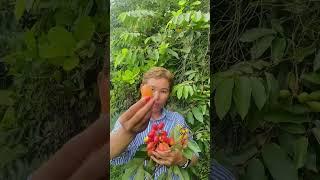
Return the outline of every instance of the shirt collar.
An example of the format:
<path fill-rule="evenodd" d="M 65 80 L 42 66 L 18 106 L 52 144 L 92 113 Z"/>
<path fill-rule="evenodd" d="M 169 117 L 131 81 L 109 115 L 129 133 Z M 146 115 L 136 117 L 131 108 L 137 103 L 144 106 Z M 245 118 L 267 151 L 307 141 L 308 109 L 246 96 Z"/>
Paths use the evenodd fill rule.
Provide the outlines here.
<path fill-rule="evenodd" d="M 165 108 L 162 108 L 161 112 L 162 110 L 160 118 L 156 119 L 151 119 L 153 118 L 149 119 L 152 120 L 156 121 L 161 120 L 165 118 L 168 112 L 169 111 Z"/>

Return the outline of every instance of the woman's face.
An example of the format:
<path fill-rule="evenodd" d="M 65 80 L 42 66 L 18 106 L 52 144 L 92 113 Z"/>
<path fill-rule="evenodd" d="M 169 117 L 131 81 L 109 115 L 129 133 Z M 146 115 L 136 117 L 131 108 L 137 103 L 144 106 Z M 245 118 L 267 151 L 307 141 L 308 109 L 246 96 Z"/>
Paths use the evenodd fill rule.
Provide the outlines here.
<path fill-rule="evenodd" d="M 150 78 L 147 82 L 146 84 L 152 87 L 153 93 L 154 99 L 155 97 L 155 102 L 152 109 L 152 113 L 157 113 L 161 111 L 161 110 L 165 105 L 168 99 L 170 92 L 170 88 L 168 80 L 164 78 L 160 78 L 158 79 L 154 78 Z"/>

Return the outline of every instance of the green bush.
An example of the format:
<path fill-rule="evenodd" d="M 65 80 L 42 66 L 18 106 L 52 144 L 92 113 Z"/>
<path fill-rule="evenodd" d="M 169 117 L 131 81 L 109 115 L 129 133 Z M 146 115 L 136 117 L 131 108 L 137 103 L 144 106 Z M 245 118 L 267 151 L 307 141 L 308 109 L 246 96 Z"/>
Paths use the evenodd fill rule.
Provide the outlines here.
<path fill-rule="evenodd" d="M 320 53 L 319 48 L 320 6 L 319 2 L 303 1 L 242 1 L 232 0 L 218 6 L 219 11 L 216 12 L 217 19 L 214 23 L 211 34 L 213 38 L 211 62 L 211 72 L 214 102 L 214 112 L 213 119 L 215 123 L 212 128 L 213 138 L 213 156 L 221 163 L 233 169 L 242 180 L 262 179 L 278 180 L 319 179 L 319 160 L 320 154 L 319 147 L 319 134 L 320 130 L 319 121 L 320 102 L 319 93 L 320 75 L 319 71 Z"/>

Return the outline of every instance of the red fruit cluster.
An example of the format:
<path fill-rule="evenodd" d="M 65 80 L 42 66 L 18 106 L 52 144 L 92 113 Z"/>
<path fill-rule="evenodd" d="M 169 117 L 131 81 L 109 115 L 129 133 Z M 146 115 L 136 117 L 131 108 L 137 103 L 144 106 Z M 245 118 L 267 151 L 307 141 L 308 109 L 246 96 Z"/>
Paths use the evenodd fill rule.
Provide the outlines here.
<path fill-rule="evenodd" d="M 148 135 L 145 137 L 144 141 L 147 145 L 147 150 L 149 157 L 151 154 L 151 152 L 156 150 L 159 151 L 166 151 L 170 150 L 170 146 L 174 145 L 174 141 L 173 138 L 167 136 L 168 134 L 164 129 L 163 131 L 164 125 L 164 124 L 162 121 L 161 123 L 152 125 L 152 128 Z"/>

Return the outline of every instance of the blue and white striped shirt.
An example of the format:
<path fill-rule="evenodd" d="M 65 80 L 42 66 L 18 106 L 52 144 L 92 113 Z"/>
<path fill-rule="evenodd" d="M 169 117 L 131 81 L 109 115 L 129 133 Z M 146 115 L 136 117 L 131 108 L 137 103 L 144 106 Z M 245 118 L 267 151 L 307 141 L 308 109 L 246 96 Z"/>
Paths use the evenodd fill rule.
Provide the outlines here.
<path fill-rule="evenodd" d="M 123 164 L 129 162 L 132 158 L 138 149 L 143 143 L 144 145 L 144 139 L 151 130 L 152 124 L 156 123 L 157 125 L 161 122 L 165 123 L 164 130 L 170 133 L 172 129 L 174 129 L 175 126 L 179 125 L 190 130 L 189 126 L 186 123 L 182 115 L 176 112 L 172 112 L 164 108 L 163 107 L 162 113 L 160 118 L 155 120 L 151 119 L 149 122 L 148 127 L 142 132 L 136 135 L 135 139 L 130 143 L 123 153 L 116 157 L 110 160 L 110 164 L 114 165 L 118 165 Z M 166 172 L 167 170 L 166 166 L 162 165 L 164 166 L 159 166 L 155 171 L 155 179 L 157 179 L 161 174 Z M 121 125 L 118 120 L 115 124 L 114 129 L 111 131 L 115 131 L 121 127 Z M 179 176 L 174 176 L 173 179 L 178 180 L 179 180 Z M 197 155 L 199 158 L 199 154 L 194 154 Z M 190 139 L 192 139 L 192 136 L 190 136 Z"/>
<path fill-rule="evenodd" d="M 212 159 L 210 178 L 210 180 L 235 180 L 235 178 L 233 174 L 227 169 L 218 163 L 216 160 Z"/>

